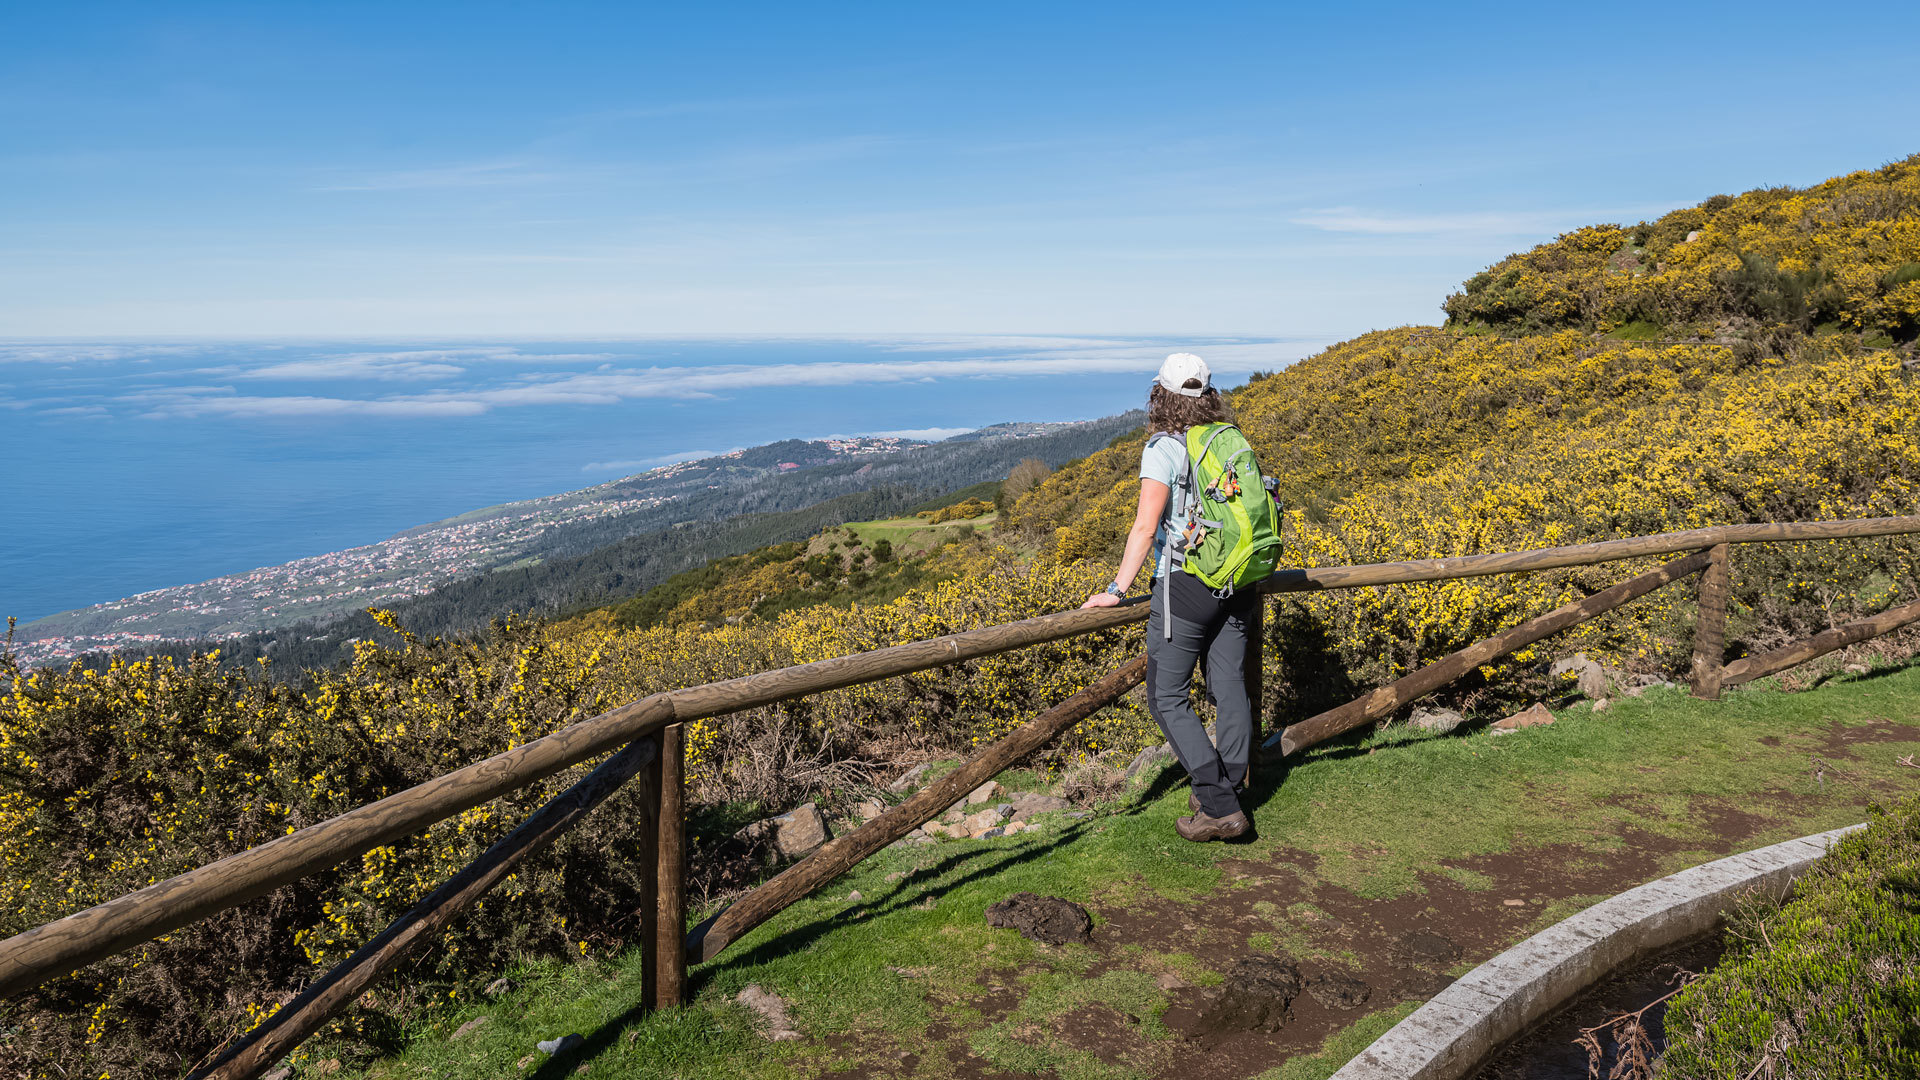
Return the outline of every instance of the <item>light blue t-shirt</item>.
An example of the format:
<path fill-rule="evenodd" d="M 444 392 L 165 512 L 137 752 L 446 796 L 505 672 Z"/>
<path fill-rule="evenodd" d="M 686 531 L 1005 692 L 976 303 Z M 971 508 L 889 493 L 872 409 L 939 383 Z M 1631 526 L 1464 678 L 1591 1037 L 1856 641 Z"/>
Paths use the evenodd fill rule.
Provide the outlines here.
<path fill-rule="evenodd" d="M 1152 558 L 1156 566 L 1155 577 L 1163 576 L 1169 571 L 1170 557 L 1167 541 L 1169 529 L 1173 521 L 1185 519 L 1186 494 L 1179 481 L 1187 471 L 1188 459 L 1184 437 L 1180 435 L 1164 435 L 1150 438 L 1143 452 L 1139 474 L 1140 479 L 1159 481 L 1170 488 L 1169 502 L 1156 531 Z"/>

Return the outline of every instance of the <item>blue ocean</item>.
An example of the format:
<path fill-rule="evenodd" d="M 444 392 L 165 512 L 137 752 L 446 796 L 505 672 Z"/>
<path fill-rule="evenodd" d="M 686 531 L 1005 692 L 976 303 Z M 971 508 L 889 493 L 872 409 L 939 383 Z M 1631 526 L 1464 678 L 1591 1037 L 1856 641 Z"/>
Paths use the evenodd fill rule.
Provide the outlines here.
<path fill-rule="evenodd" d="M 0 481 L 6 526 L 0 553 L 0 613 L 29 621 L 55 612 L 385 539 L 398 531 L 484 506 L 576 489 L 676 461 L 789 438 L 892 433 L 933 440 L 999 422 L 1088 419 L 1140 406 L 1159 359 L 1174 348 L 1200 352 L 1224 387 L 1284 366 L 1326 343 L 1316 338 L 927 337 L 494 342 L 127 343 L 23 342 L 0 344 L 0 408 L 9 459 Z"/>

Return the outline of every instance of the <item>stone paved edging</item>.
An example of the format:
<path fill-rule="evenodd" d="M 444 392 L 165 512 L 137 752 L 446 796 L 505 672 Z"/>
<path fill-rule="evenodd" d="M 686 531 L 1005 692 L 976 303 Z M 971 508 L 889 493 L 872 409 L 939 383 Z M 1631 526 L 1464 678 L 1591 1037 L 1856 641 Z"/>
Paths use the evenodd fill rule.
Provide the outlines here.
<path fill-rule="evenodd" d="M 1758 889 L 1783 897 L 1799 874 L 1824 855 L 1834 840 L 1864 825 L 1858 824 L 1789 841 L 1694 867 L 1616 895 L 1548 928 L 1469 972 L 1415 1011 L 1333 1075 L 1332 1080 L 1457 1080 L 1476 1068 L 1496 1048 L 1618 968 L 1715 925 L 1735 894 Z"/>

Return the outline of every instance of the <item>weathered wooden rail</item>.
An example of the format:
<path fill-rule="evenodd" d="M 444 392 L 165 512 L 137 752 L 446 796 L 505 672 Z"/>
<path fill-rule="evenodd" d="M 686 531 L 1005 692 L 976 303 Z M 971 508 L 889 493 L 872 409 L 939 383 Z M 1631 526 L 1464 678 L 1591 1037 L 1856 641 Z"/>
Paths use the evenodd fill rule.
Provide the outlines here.
<path fill-rule="evenodd" d="M 1146 660 L 1139 656 L 986 748 L 921 792 L 777 875 L 685 936 L 683 727 L 684 723 L 1144 621 L 1145 596 L 1112 608 L 1066 611 L 645 697 L 297 832 L 0 941 L 0 996 L 12 995 L 331 866 L 608 751 L 620 751 L 547 805 L 358 951 L 224 1051 L 195 1077 L 241 1080 L 259 1075 L 483 894 L 624 783 L 642 776 L 654 884 L 640 900 L 643 941 L 651 953 L 643 996 L 656 1008 L 678 1004 L 686 994 L 686 962 L 712 959 L 764 920 L 943 811 L 974 786 L 1042 748 L 1142 682 Z M 1265 756 L 1290 754 L 1382 717 L 1502 656 L 1703 570 L 1692 674 L 1693 693 L 1705 697 L 1920 620 L 1920 601 L 1842 626 L 1774 652 L 1723 663 L 1730 545 L 1920 534 L 1920 516 L 1842 521 L 1724 526 L 1548 549 L 1381 564 L 1279 571 L 1260 586 L 1267 593 L 1359 588 L 1534 571 L 1683 553 L 1679 559 L 1470 646 L 1361 698 L 1284 728 L 1262 745 Z M 1261 676 L 1256 649 L 1247 672 L 1257 702 Z"/>

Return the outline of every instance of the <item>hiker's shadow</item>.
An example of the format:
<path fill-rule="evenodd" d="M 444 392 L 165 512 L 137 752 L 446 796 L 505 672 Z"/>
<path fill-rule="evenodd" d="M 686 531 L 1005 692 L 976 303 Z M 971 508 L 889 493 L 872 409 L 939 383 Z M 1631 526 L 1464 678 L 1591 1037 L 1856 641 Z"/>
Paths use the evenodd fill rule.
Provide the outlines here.
<path fill-rule="evenodd" d="M 1088 817 L 1057 828 L 1041 843 L 1023 843 L 1016 847 L 982 844 L 954 852 L 929 865 L 910 871 L 886 900 L 876 904 L 859 904 L 784 932 L 747 950 L 732 953 L 689 974 L 687 995 L 690 1000 L 719 977 L 731 971 L 765 964 L 807 950 L 833 930 L 932 901 L 971 883 L 1052 854 L 1055 848 L 1083 836 L 1098 820 Z M 533 1080 L 560 1080 L 605 1052 L 627 1031 L 653 1011 L 643 1004 L 631 1007 L 598 1027 L 577 1050 L 549 1059 L 530 1075 Z"/>

